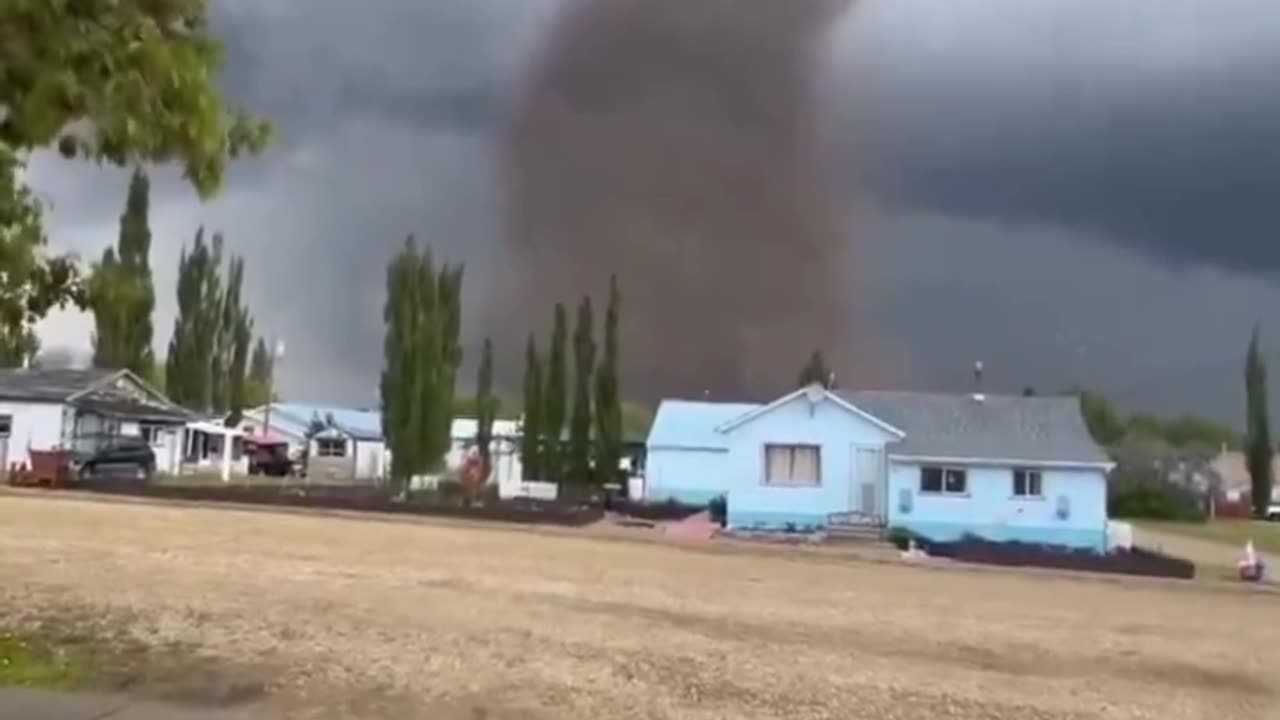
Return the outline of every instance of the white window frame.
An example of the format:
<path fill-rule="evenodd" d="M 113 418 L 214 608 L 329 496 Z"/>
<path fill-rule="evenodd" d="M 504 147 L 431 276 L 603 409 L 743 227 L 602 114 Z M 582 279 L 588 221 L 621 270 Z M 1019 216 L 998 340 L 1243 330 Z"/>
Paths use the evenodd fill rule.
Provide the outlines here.
<path fill-rule="evenodd" d="M 139 425 L 139 436 L 149 445 L 155 446 L 161 444 L 161 434 L 166 430 L 167 426 L 157 423 L 140 422 Z"/>
<path fill-rule="evenodd" d="M 316 457 L 339 458 L 343 458 L 347 456 L 347 439 L 340 437 L 319 437 L 315 439 L 316 445 Z M 333 447 L 340 448 L 340 451 L 334 452 Z"/>
<path fill-rule="evenodd" d="M 1011 494 L 1013 498 L 1021 500 L 1038 500 L 1044 498 L 1043 474 L 1040 470 L 1031 468 L 1016 468 L 1012 470 L 1011 481 Z M 1018 484 L 1019 476 L 1023 477 L 1023 491 L 1019 492 Z M 1034 488 L 1036 492 L 1030 492 Z"/>
<path fill-rule="evenodd" d="M 815 444 L 793 443 L 768 443 L 762 446 L 762 455 L 763 463 L 761 484 L 765 487 L 776 488 L 822 488 L 822 446 Z M 814 482 L 803 482 L 795 480 L 796 450 L 812 450 L 815 454 L 815 477 Z M 776 479 L 771 477 L 769 460 L 771 451 L 788 451 L 789 457 L 789 477 L 785 479 Z"/>
<path fill-rule="evenodd" d="M 921 465 L 919 469 L 918 494 L 934 497 L 966 497 L 970 496 L 967 469 L 962 467 L 937 465 Z M 939 490 L 926 490 L 924 486 L 924 475 L 926 470 L 937 470 L 940 474 L 941 485 Z M 954 491 L 948 490 L 947 483 L 948 474 L 958 473 L 964 480 L 964 489 L 960 491 Z"/>

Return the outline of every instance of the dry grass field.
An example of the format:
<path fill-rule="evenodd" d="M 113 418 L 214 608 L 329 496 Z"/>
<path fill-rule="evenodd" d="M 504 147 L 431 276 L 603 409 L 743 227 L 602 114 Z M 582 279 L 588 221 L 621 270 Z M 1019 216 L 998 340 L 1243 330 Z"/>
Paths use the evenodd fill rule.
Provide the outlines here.
<path fill-rule="evenodd" d="M 728 549 L 711 552 L 567 532 L 536 532 L 446 523 L 380 521 L 0 494 L 0 618 L 10 624 L 54 617 L 97 618 L 153 643 L 187 642 L 220 666 L 258 673 L 270 687 L 265 716 L 478 719 L 646 718 L 1045 719 L 1128 718 L 1225 720 L 1280 717 L 1280 596 L 1193 584 L 1078 579 L 1031 573 L 947 571 L 850 561 L 829 553 Z"/>

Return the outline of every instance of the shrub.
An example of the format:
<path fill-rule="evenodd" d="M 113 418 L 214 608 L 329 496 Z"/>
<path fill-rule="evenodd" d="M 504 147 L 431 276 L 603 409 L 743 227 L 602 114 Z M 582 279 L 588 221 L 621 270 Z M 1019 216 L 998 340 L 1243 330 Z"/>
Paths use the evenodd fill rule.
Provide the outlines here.
<path fill-rule="evenodd" d="M 1185 522 L 1203 522 L 1208 517 L 1204 505 L 1191 491 L 1169 483 L 1134 483 L 1125 487 L 1113 488 L 1108 499 L 1108 515 L 1114 517 Z"/>
<path fill-rule="evenodd" d="M 886 541 L 901 550 L 905 550 L 909 545 L 911 537 L 911 532 L 906 528 L 899 526 L 893 526 L 888 528 L 885 534 Z"/>
<path fill-rule="evenodd" d="M 724 495 L 719 495 L 708 502 L 708 508 L 710 519 L 714 522 L 718 523 L 721 527 L 725 527 L 727 520 L 727 497 Z"/>

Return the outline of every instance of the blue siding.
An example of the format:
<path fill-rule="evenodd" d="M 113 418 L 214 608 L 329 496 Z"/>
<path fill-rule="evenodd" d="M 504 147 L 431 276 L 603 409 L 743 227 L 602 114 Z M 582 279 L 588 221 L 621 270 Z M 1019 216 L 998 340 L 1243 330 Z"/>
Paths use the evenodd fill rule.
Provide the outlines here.
<path fill-rule="evenodd" d="M 1034 499 L 1013 497 L 1013 467 L 997 465 L 966 465 L 968 492 L 964 496 L 947 496 L 920 492 L 920 465 L 913 462 L 898 462 L 891 459 L 889 477 L 889 525 L 904 527 L 936 541 L 952 541 L 969 532 L 994 541 L 1016 541 L 1060 545 L 1102 552 L 1106 549 L 1106 481 L 1102 469 L 1042 469 L 1042 497 Z M 1059 508 L 1066 508 L 1066 518 L 1059 516 Z"/>
<path fill-rule="evenodd" d="M 674 500 L 681 503 L 702 505 L 727 492 L 726 473 L 727 452 L 723 450 L 708 450 L 667 448 L 651 450 L 647 457 L 645 499 L 654 503 Z"/>
<path fill-rule="evenodd" d="M 859 489 L 863 479 L 854 477 L 853 454 L 856 445 L 881 449 L 894 436 L 829 398 L 812 405 L 805 397 L 798 397 L 729 431 L 728 476 L 728 525 L 732 528 L 782 529 L 789 525 L 800 527 L 825 527 L 831 514 L 858 510 L 861 500 Z M 775 487 L 765 484 L 765 444 L 819 445 L 820 449 L 821 485 L 813 488 Z"/>

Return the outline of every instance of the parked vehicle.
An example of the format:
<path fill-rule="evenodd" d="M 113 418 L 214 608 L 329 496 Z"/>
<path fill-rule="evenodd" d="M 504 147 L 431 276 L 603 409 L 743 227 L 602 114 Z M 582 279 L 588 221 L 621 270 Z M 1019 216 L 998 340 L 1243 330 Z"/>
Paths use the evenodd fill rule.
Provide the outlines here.
<path fill-rule="evenodd" d="M 1280 502 L 1270 504 L 1266 516 L 1268 520 L 1275 522 L 1280 522 Z"/>
<path fill-rule="evenodd" d="M 71 468 L 76 477 L 82 481 L 102 476 L 127 477 L 144 481 L 150 480 L 155 471 L 156 461 L 153 450 L 143 438 L 135 436 L 114 436 L 104 438 L 93 451 L 74 453 L 71 460 Z"/>
<path fill-rule="evenodd" d="M 283 444 L 263 444 L 250 440 L 246 440 L 245 451 L 249 459 L 248 466 L 249 475 L 263 475 L 275 477 L 285 477 L 295 474 L 295 462 L 288 456 L 287 445 Z"/>

